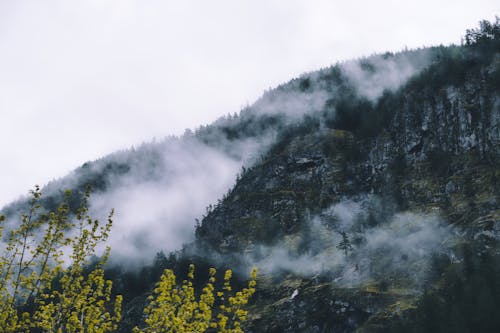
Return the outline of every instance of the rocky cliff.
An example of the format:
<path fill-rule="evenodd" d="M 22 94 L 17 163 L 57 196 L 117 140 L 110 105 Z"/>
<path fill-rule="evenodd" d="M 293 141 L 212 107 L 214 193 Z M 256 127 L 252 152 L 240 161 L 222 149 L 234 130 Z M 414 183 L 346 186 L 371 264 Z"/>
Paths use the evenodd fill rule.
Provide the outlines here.
<path fill-rule="evenodd" d="M 497 261 L 500 226 L 499 190 L 500 116 L 499 76 L 500 60 L 498 43 L 487 52 L 480 51 L 477 45 L 434 50 L 432 63 L 396 91 L 386 91 L 376 100 L 368 101 L 357 91 L 347 105 L 337 103 L 339 90 L 332 94 L 333 107 L 314 113 L 289 127 L 274 146 L 258 163 L 243 172 L 235 186 L 203 220 L 197 231 L 197 248 L 210 253 L 212 258 L 233 266 L 256 264 L 262 271 L 260 289 L 252 309 L 253 316 L 248 330 L 254 332 L 384 332 L 401 329 L 410 323 L 415 331 L 438 331 L 442 328 L 427 328 L 428 317 L 422 318 L 422 311 L 429 311 L 423 301 L 442 292 L 454 278 L 467 280 L 467 274 L 446 275 L 449 270 L 461 271 L 469 260 L 480 260 L 485 251 Z M 464 331 L 492 331 L 492 323 L 478 323 L 472 312 L 453 315 L 472 317 L 465 326 Z M 357 119 L 345 119 L 345 114 L 353 108 L 361 109 Z M 336 74 L 337 67 L 315 74 L 317 78 Z M 480 289 L 470 292 L 475 302 L 483 303 Z M 476 248 L 472 259 L 465 254 L 470 247 Z M 498 308 L 498 301 L 480 307 Z M 309 76 L 301 79 L 304 85 L 311 80 Z M 433 307 L 437 314 L 439 306 L 438 301 Z M 444 318 L 443 327 L 450 327 Z"/>

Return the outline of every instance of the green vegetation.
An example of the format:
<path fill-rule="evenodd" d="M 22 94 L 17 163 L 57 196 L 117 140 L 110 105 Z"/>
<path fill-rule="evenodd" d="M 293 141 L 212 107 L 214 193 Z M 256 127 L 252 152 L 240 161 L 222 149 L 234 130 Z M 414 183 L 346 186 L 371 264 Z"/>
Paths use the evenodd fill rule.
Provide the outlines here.
<path fill-rule="evenodd" d="M 89 189 L 87 189 L 80 206 L 73 216 L 69 207 L 71 192 L 67 191 L 61 204 L 56 211 L 45 213 L 40 203 L 42 194 L 38 186 L 31 193 L 30 208 L 28 213 L 22 215 L 20 224 L 13 227 L 7 226 L 0 227 L 0 240 L 6 227 L 7 237 L 0 258 L 0 331 L 7 333 L 30 332 L 63 333 L 96 333 L 117 332 L 122 318 L 122 296 L 113 294 L 111 280 L 105 278 L 105 267 L 111 251 L 108 246 L 101 257 L 96 257 L 97 249 L 106 243 L 111 229 L 113 210 L 104 225 L 88 214 Z M 175 273 L 170 269 L 165 269 L 144 311 L 145 320 L 141 328 L 136 327 L 133 332 L 205 332 L 209 330 L 226 333 L 242 333 L 242 323 L 247 319 L 248 312 L 245 308 L 255 291 L 257 270 L 253 269 L 247 287 L 235 292 L 231 286 L 232 270 L 225 270 L 223 290 L 215 291 L 215 268 L 209 269 L 209 281 L 196 299 L 194 284 L 194 264 L 189 266 L 188 279 L 183 281 L 181 286 L 177 286 Z M 5 217 L 0 214 L 0 223 L 5 223 Z"/>
<path fill-rule="evenodd" d="M 76 213 L 74 220 L 70 216 L 68 203 L 71 193 L 66 192 L 64 201 L 55 212 L 41 213 L 41 191 L 37 187 L 31 193 L 30 211 L 22 216 L 21 223 L 13 229 L 8 231 L 6 244 L 0 259 L 0 331 L 5 332 L 27 332 L 31 331 L 52 332 L 112 332 L 116 330 L 121 317 L 121 296 L 112 297 L 111 292 L 112 283 L 104 278 L 103 266 L 109 257 L 109 248 L 100 259 L 94 262 L 90 271 L 85 272 L 98 245 L 106 241 L 112 224 L 112 211 L 106 224 L 102 225 L 88 215 L 87 203 L 89 196 L 89 190 L 85 194 L 83 203 Z M 65 258 L 69 253 L 69 262 L 65 262 Z"/>

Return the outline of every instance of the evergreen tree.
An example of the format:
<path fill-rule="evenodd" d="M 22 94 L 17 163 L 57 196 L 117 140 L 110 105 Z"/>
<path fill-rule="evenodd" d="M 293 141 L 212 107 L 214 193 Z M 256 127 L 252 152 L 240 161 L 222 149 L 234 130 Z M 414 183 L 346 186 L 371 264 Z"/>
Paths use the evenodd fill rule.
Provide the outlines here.
<path fill-rule="evenodd" d="M 337 246 L 337 249 L 344 251 L 344 253 L 347 257 L 349 251 L 353 250 L 352 249 L 352 245 L 346 232 L 344 231 L 340 232 L 342 239 Z"/>

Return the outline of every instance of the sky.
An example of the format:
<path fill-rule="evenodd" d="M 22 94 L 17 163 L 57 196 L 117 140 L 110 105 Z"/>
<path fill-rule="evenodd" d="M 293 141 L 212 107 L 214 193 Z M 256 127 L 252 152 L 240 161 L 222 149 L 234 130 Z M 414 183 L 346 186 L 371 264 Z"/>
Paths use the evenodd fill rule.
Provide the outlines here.
<path fill-rule="evenodd" d="M 0 0 L 0 207 L 25 193 L 36 184 L 43 185 L 49 181 L 63 176 L 86 161 L 96 159 L 114 151 L 170 135 L 180 135 L 186 129 L 209 123 L 225 114 L 237 112 L 244 106 L 253 102 L 266 90 L 308 71 L 328 66 L 340 61 L 380 52 L 459 42 L 467 28 L 475 27 L 481 19 L 493 20 L 500 12 L 499 0 L 473 0 L 411 1 L 381 0 L 377 1 L 341 0 L 176 0 Z"/>

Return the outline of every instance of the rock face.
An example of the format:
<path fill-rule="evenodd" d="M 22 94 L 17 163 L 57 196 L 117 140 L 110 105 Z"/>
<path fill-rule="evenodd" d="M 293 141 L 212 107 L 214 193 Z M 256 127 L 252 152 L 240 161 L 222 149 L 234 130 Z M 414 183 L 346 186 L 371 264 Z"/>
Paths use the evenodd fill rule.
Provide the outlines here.
<path fill-rule="evenodd" d="M 468 87 L 445 87 L 432 94 L 428 91 L 415 91 L 411 85 L 401 92 L 399 104 L 389 125 L 375 138 L 359 138 L 349 131 L 333 129 L 311 129 L 311 133 L 292 138 L 279 152 L 273 152 L 264 157 L 262 161 L 245 172 L 225 200 L 206 217 L 198 231 L 199 239 L 223 252 L 240 251 L 257 242 L 267 244 L 288 234 L 301 230 L 301 224 L 305 218 L 347 197 L 363 193 L 374 193 L 380 195 L 397 195 L 401 208 L 420 209 L 436 208 L 455 216 L 461 212 L 455 209 L 449 210 L 467 197 L 466 190 L 475 193 L 468 199 L 470 206 L 474 206 L 474 214 L 489 211 L 497 206 L 496 196 L 498 189 L 496 164 L 500 150 L 498 92 L 478 84 L 473 94 Z M 459 219 L 450 219 L 449 223 L 458 223 Z"/>
<path fill-rule="evenodd" d="M 351 230 L 354 238 L 363 233 L 359 230 L 344 229 L 342 217 L 325 215 L 329 208 L 347 200 L 357 200 L 363 196 L 377 197 L 380 204 L 374 216 L 365 217 L 366 222 L 382 225 L 399 211 L 437 215 L 455 235 L 452 242 L 458 242 L 457 234 L 469 236 L 473 240 L 486 233 L 496 240 L 500 229 L 499 181 L 500 131 L 500 101 L 498 81 L 495 77 L 499 75 L 499 55 L 497 49 L 492 57 L 474 59 L 473 64 L 464 61 L 460 80 L 454 80 L 451 71 L 435 72 L 446 64 L 437 61 L 394 93 L 384 95 L 375 104 L 371 112 L 386 112 L 383 121 L 374 123 L 368 134 L 358 128 L 339 129 L 323 125 L 320 114 L 317 119 L 302 127 L 297 135 L 283 137 L 270 152 L 251 168 L 244 171 L 234 188 L 203 220 L 197 231 L 197 247 L 230 265 L 241 265 L 241 256 L 266 260 L 272 251 L 261 250 L 285 245 L 292 264 L 300 265 L 305 253 L 316 259 L 322 253 L 327 256 L 335 250 L 335 244 L 317 246 L 320 236 L 311 236 L 311 222 L 319 218 L 325 230 Z M 416 311 L 421 296 L 427 288 L 403 281 L 404 277 L 396 275 L 387 280 L 367 279 L 350 286 L 338 282 L 334 267 L 318 271 L 297 273 L 294 268 L 278 271 L 265 271 L 252 310 L 253 316 L 248 328 L 252 332 L 387 332 L 394 318 L 401 318 Z M 446 245 L 448 263 L 437 268 L 443 271 L 454 265 L 456 245 Z M 444 281 L 425 275 L 426 286 Z M 365 239 L 353 240 L 354 248 L 364 246 Z M 404 271 L 405 253 L 400 257 Z M 361 270 L 356 262 L 351 270 Z M 383 260 L 374 255 L 370 260 Z"/>

